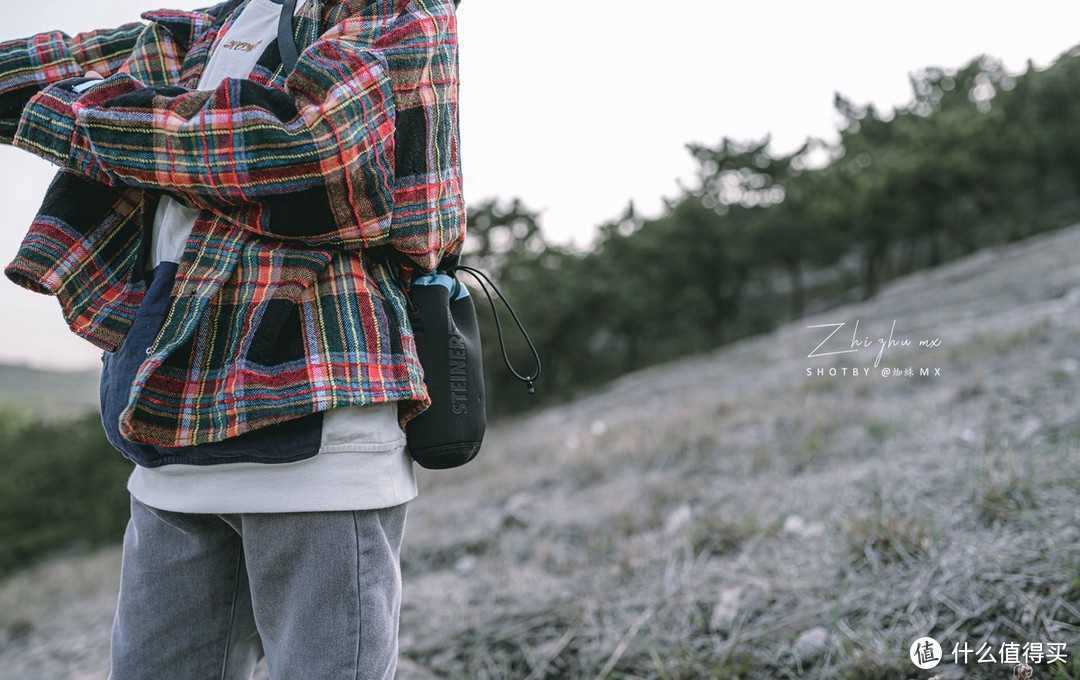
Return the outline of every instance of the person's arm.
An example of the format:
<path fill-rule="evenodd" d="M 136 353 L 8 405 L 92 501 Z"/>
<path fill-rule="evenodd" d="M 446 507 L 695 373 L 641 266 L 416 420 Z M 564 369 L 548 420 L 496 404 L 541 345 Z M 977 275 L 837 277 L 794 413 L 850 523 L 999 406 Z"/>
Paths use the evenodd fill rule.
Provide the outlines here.
<path fill-rule="evenodd" d="M 50 84 L 82 75 L 91 69 L 106 77 L 115 73 L 131 51 L 144 27 L 142 23 L 129 23 L 115 29 L 90 31 L 71 36 L 59 31 L 47 32 L 24 38 L 0 42 L 0 143 L 10 143 L 16 130 L 21 112 L 31 97 Z"/>
<path fill-rule="evenodd" d="M 436 234 L 406 227 L 401 234 L 390 234 L 391 214 L 410 205 L 395 205 L 394 180 L 415 182 L 416 205 L 431 204 L 444 213 L 460 210 L 457 146 L 457 72 L 455 20 L 450 0 L 396 0 L 391 16 L 377 13 L 386 3 L 374 3 L 338 24 L 303 51 L 284 92 L 246 80 L 226 79 L 213 91 L 188 91 L 174 87 L 148 87 L 121 73 L 78 96 L 64 83 L 45 89 L 28 105 L 15 143 L 63 166 L 92 175 L 99 171 L 119 184 L 169 192 L 191 203 L 228 213 L 243 205 L 256 212 L 240 225 L 262 235 L 350 249 L 396 246 L 426 267 L 425 255 L 460 237 L 460 225 Z"/>
<path fill-rule="evenodd" d="M 44 32 L 25 38 L 0 41 L 0 143 L 11 143 L 24 107 L 33 96 L 49 85 L 82 76 L 90 70 L 105 78 L 118 72 L 141 40 L 146 39 L 147 23 L 131 22 L 115 28 L 86 31 L 71 36 L 61 31 Z M 186 53 L 192 37 L 198 28 L 212 21 L 229 6 L 228 0 L 224 0 L 210 7 L 190 11 L 176 10 L 161 10 L 144 13 L 142 17 L 156 23 L 163 35 L 156 37 L 160 43 L 153 51 L 169 53 L 178 60 Z"/>

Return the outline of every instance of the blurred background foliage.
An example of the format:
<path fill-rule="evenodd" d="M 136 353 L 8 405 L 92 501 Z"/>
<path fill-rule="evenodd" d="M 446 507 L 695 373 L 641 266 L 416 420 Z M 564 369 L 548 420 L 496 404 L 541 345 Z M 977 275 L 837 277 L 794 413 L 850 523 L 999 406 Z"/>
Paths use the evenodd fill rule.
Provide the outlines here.
<path fill-rule="evenodd" d="M 0 412 L 0 567 L 0 576 L 27 564 L 34 559 L 63 548 L 80 549 L 121 541 L 128 514 L 128 498 L 125 485 L 132 466 L 113 449 L 104 436 L 99 415 L 95 412 L 59 420 L 43 420 L 38 416 L 6 408 Z"/>
<path fill-rule="evenodd" d="M 812 138 L 790 155 L 774 154 L 767 139 L 689 146 L 698 174 L 658 219 L 643 219 L 632 206 L 600 228 L 595 242 L 583 251 L 547 242 L 538 215 L 519 200 L 493 200 L 470 206 L 465 263 L 483 269 L 496 279 L 524 322 L 544 359 L 544 371 L 534 398 L 504 370 L 490 312 L 478 301 L 485 346 L 490 415 L 497 417 L 566 398 L 625 372 L 763 332 L 793 318 L 872 295 L 889 279 L 986 248 L 1080 221 L 1080 46 L 1062 55 L 1050 68 L 1010 75 L 995 58 L 981 57 L 956 70 L 927 68 L 912 75 L 912 101 L 891 113 L 835 97 L 841 127 L 835 143 Z M 0 574 L 63 547 L 119 541 L 128 512 L 125 479 L 131 468 L 106 442 L 96 412 L 79 418 L 42 417 L 26 406 L 0 413 Z M 507 331 L 508 352 L 522 373 L 532 370 L 528 349 L 515 332 Z"/>
<path fill-rule="evenodd" d="M 787 156 L 772 152 L 768 138 L 746 142 L 723 138 L 716 146 L 689 145 L 697 166 L 696 176 L 656 219 L 641 219 L 630 204 L 622 215 L 600 227 L 596 242 L 583 252 L 546 242 L 536 213 L 518 201 L 489 201 L 470 207 L 465 263 L 483 268 L 499 281 L 543 354 L 544 372 L 533 399 L 503 369 L 488 311 L 481 310 L 492 414 L 513 413 L 537 403 L 558 401 L 622 373 L 765 331 L 786 321 L 846 302 L 872 296 L 887 280 L 989 247 L 1075 223 L 1080 217 L 1080 46 L 1062 55 L 1051 67 L 1010 75 L 997 59 L 983 55 L 958 69 L 926 68 L 911 76 L 912 101 L 888 113 L 835 96 L 841 126 L 835 143 L 813 138 Z M 511 355 L 527 372 L 530 354 L 511 332 Z"/>

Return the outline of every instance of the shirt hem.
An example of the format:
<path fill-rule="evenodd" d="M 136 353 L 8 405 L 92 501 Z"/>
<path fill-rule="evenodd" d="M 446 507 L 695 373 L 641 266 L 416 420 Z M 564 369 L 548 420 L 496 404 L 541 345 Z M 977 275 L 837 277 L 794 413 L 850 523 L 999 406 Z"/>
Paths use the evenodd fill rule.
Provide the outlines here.
<path fill-rule="evenodd" d="M 128 492 L 143 504 L 167 511 L 190 513 L 268 513 L 369 510 L 396 506 L 414 499 L 418 492 L 412 461 L 405 445 L 390 450 L 376 451 L 322 452 L 302 461 L 269 465 L 256 463 L 232 463 L 213 466 L 214 474 L 207 474 L 207 467 L 192 472 L 191 466 L 173 465 L 157 468 L 136 467 L 128 482 Z"/>

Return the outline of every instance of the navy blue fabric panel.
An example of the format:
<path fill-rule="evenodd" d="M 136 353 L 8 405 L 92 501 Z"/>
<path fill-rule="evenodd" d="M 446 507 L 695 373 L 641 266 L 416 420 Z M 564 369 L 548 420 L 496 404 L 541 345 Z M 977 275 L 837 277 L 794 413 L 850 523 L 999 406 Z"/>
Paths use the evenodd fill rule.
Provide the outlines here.
<path fill-rule="evenodd" d="M 107 438 L 125 457 L 144 467 L 154 467 L 167 464 L 189 464 L 200 465 L 242 462 L 272 463 L 291 462 L 316 455 L 321 442 L 322 414 L 318 413 L 247 433 L 221 442 L 196 446 L 176 447 L 162 447 L 128 441 L 119 435 L 119 418 L 127 403 L 131 385 L 161 327 L 168 309 L 169 298 L 177 268 L 176 263 L 162 263 L 153 270 L 145 297 L 127 336 L 115 353 L 104 353 L 100 388 L 101 412 Z"/>

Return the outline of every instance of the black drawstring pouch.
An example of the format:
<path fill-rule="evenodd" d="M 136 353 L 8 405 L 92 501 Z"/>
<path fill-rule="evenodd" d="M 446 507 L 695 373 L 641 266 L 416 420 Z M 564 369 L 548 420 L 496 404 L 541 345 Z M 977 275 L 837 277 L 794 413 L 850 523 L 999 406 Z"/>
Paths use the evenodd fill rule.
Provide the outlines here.
<path fill-rule="evenodd" d="M 444 469 L 464 465 L 479 453 L 486 426 L 481 342 L 475 309 L 467 289 L 452 276 L 444 272 L 415 279 L 408 292 L 410 319 L 431 402 L 430 407 L 409 421 L 406 430 L 409 451 L 417 464 L 430 469 Z"/>
<path fill-rule="evenodd" d="M 492 309 L 504 362 L 513 375 L 527 384 L 530 394 L 534 391 L 533 382 L 539 375 L 541 366 L 539 356 L 516 314 L 496 286 L 481 272 L 470 267 L 455 264 L 413 280 L 407 292 L 411 321 L 417 348 L 431 402 L 430 407 L 409 421 L 405 429 L 409 451 L 417 464 L 429 469 L 446 469 L 461 466 L 472 460 L 480 450 L 486 427 L 485 393 L 481 341 L 473 299 L 468 290 L 456 277 L 457 272 L 470 273 L 481 287 Z M 510 313 L 533 353 L 536 370 L 531 376 L 522 376 L 510 365 L 503 340 L 501 323 L 488 286 L 494 291 Z"/>

